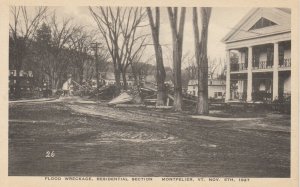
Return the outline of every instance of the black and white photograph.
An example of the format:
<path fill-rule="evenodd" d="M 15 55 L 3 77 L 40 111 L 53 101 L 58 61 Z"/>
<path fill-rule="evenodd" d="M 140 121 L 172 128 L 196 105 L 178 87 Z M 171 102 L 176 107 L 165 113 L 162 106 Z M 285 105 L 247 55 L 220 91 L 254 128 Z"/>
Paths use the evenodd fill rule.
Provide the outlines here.
<path fill-rule="evenodd" d="M 137 177 L 202 177 L 247 178 L 291 178 L 291 101 L 294 86 L 298 86 L 292 80 L 292 67 L 298 60 L 293 58 L 292 41 L 292 9 L 285 7 L 225 7 L 215 6 L 211 7 L 123 6 L 29 6 L 9 5 L 9 35 L 9 44 L 8 105 L 8 176 L 29 176 L 33 177 L 58 176 Z"/>

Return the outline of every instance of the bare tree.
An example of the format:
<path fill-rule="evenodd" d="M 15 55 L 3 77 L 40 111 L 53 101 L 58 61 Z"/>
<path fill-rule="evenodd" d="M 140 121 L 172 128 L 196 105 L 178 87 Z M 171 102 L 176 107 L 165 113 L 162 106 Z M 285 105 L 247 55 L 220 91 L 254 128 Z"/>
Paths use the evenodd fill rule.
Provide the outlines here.
<path fill-rule="evenodd" d="M 131 63 L 131 69 L 133 76 L 136 85 L 140 86 L 141 80 L 146 77 L 149 73 L 152 73 L 152 69 L 150 63 L 149 63 L 152 59 L 154 55 L 153 55 L 144 61 L 140 61 L 142 60 L 139 58 L 135 60 Z M 140 57 L 142 56 L 141 54 Z"/>
<path fill-rule="evenodd" d="M 156 67 L 157 71 L 156 72 L 157 90 L 157 100 L 156 104 L 159 106 L 165 104 L 166 96 L 166 91 L 165 82 L 166 74 L 164 66 L 163 61 L 162 47 L 161 47 L 159 39 L 160 27 L 160 8 L 158 7 L 155 8 L 155 22 L 152 13 L 151 7 L 147 7 L 147 12 L 151 29 L 152 33 L 152 39 L 153 39 L 156 61 Z"/>
<path fill-rule="evenodd" d="M 221 61 L 217 61 L 217 59 L 213 58 L 215 59 L 210 59 L 208 56 L 208 75 L 212 78 L 214 78 L 216 73 L 216 72 L 221 65 L 222 62 Z"/>
<path fill-rule="evenodd" d="M 100 46 L 99 49 L 100 49 L 97 54 L 97 63 L 96 63 L 94 55 L 89 51 L 87 60 L 84 62 L 83 67 L 83 76 L 86 81 L 90 81 L 92 79 L 96 77 L 97 73 L 96 69 L 98 68 L 98 74 L 103 75 L 102 73 L 106 73 L 108 71 L 109 65 L 110 54 L 109 53 L 106 49 Z M 103 81 L 102 78 L 101 80 Z"/>
<path fill-rule="evenodd" d="M 172 33 L 173 53 L 173 69 L 174 89 L 175 94 L 174 97 L 174 110 L 177 111 L 181 111 L 182 109 L 182 92 L 181 73 L 182 50 L 183 37 L 185 18 L 186 7 L 181 7 L 179 23 L 178 25 L 178 9 L 177 7 L 173 8 L 169 7 L 167 8 L 171 27 Z"/>
<path fill-rule="evenodd" d="M 146 14 L 142 8 L 124 8 L 116 7 L 118 8 L 104 7 L 94 7 L 96 8 L 89 7 L 90 12 L 97 24 L 100 32 L 104 39 L 114 65 L 114 70 L 116 85 L 119 89 L 121 88 L 120 79 L 122 75 L 125 90 L 127 88 L 126 79 L 126 71 L 128 67 L 134 58 L 137 53 L 145 46 L 146 35 L 138 35 L 137 29 L 141 27 Z"/>
<path fill-rule="evenodd" d="M 194 59 L 195 59 L 195 58 L 194 54 L 193 56 L 188 57 L 187 61 L 186 59 L 187 65 L 188 66 L 184 69 L 187 71 L 188 77 L 189 80 L 196 79 L 197 73 L 197 67 L 196 67 Z"/>
<path fill-rule="evenodd" d="M 198 93 L 197 110 L 197 114 L 208 114 L 209 112 L 208 97 L 208 67 L 207 50 L 208 28 L 211 12 L 211 8 L 200 8 L 201 18 L 201 40 L 199 35 L 198 20 L 198 16 L 197 9 L 195 6 L 193 9 L 193 25 L 194 29 L 195 45 L 195 55 L 196 61 L 198 68 Z"/>
<path fill-rule="evenodd" d="M 91 55 L 91 51 L 90 44 L 91 44 L 93 39 L 92 36 L 82 29 L 83 30 L 79 30 L 78 32 L 71 36 L 71 44 L 73 55 L 73 64 L 76 66 L 77 72 L 79 75 L 79 83 L 82 83 L 84 75 L 85 62 L 86 63 L 91 58 L 90 53 Z"/>
<path fill-rule="evenodd" d="M 133 32 L 130 39 L 128 39 L 126 46 L 125 55 L 124 60 L 121 66 L 122 68 L 122 77 L 125 91 L 127 89 L 127 85 L 126 78 L 127 69 L 131 64 L 131 67 L 137 66 L 137 65 L 141 60 L 143 53 L 145 50 L 148 44 L 148 38 L 149 34 L 146 33 L 146 34 L 137 35 L 136 33 L 138 25 L 137 25 Z M 124 38 L 127 36 L 128 38 L 128 33 L 126 30 L 122 29 L 122 33 Z M 143 19 L 145 15 L 145 14 L 143 11 Z"/>
<path fill-rule="evenodd" d="M 52 89 L 54 90 L 58 89 L 62 82 L 63 77 L 66 75 L 67 71 L 66 71 L 71 63 L 69 54 L 70 55 L 71 54 L 69 50 L 72 49 L 72 36 L 81 31 L 83 29 L 82 28 L 72 23 L 72 19 L 68 18 L 69 19 L 63 19 L 61 23 L 59 22 L 58 21 L 55 12 L 51 18 L 49 25 L 51 29 L 52 33 L 52 48 L 51 53 L 53 56 L 53 60 L 48 65 L 47 72 L 51 80 Z"/>
<path fill-rule="evenodd" d="M 27 49 L 29 48 L 32 43 L 32 38 L 40 24 L 46 15 L 47 11 L 48 11 L 47 7 L 39 7 L 35 8 L 32 15 L 28 13 L 29 11 L 27 7 L 23 6 L 11 6 L 10 9 L 11 20 L 9 24 L 10 31 L 10 35 L 12 42 L 13 47 L 13 51 L 9 51 L 15 53 L 12 55 L 14 58 L 14 67 L 16 71 L 16 86 L 15 95 L 17 98 L 20 97 L 20 71 L 23 65 L 24 59 L 27 53 Z"/>
<path fill-rule="evenodd" d="M 217 59 L 210 59 L 208 56 L 208 77 L 215 78 L 213 77 L 217 77 L 219 72 L 218 71 L 222 69 L 222 62 L 221 60 L 217 61 Z M 197 73 L 198 69 L 196 64 L 194 63 L 195 61 L 195 57 L 194 55 L 192 56 L 187 58 L 187 60 L 182 62 L 187 62 L 187 67 L 184 69 L 187 71 L 189 80 L 193 79 L 197 79 Z"/>

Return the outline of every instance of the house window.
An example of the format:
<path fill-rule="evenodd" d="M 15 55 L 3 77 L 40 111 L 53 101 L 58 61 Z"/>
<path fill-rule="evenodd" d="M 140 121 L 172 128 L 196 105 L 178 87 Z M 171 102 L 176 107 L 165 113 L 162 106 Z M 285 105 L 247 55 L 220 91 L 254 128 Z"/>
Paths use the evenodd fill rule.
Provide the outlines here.
<path fill-rule="evenodd" d="M 222 92 L 214 92 L 214 96 L 215 98 L 222 97 Z"/>
<path fill-rule="evenodd" d="M 196 95 L 196 93 L 197 92 L 193 91 L 193 95 Z"/>

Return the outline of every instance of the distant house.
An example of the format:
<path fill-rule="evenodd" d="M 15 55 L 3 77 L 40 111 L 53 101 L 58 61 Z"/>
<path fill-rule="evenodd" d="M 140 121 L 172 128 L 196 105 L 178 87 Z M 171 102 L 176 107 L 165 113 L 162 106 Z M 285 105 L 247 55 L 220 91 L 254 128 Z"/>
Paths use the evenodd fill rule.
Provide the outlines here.
<path fill-rule="evenodd" d="M 215 79 L 208 79 L 208 96 L 209 98 L 222 99 L 225 93 L 225 80 Z M 188 82 L 188 86 L 187 93 L 194 96 L 198 96 L 198 80 L 191 80 Z"/>
<path fill-rule="evenodd" d="M 280 98 L 289 97 L 291 93 L 291 10 L 286 8 L 255 8 L 250 11 L 225 37 L 223 41 L 226 45 L 227 54 L 226 91 L 226 102 L 233 100 L 250 102 L 257 101 L 271 101 Z M 230 61 L 232 53 L 237 53 L 239 60 L 235 63 Z"/>

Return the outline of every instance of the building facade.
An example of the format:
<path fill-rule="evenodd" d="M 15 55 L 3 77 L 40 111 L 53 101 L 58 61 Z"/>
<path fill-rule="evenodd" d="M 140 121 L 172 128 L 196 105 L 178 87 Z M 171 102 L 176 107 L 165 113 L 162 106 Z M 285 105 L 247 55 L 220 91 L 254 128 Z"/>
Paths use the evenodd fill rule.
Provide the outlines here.
<path fill-rule="evenodd" d="M 223 41 L 226 45 L 227 60 L 226 69 L 226 94 L 225 102 L 233 101 L 233 100 L 250 102 L 257 101 L 270 101 L 290 96 L 291 92 L 291 10 L 283 8 L 255 8 L 250 11 L 225 37 Z M 238 57 L 238 62 L 231 62 L 231 58 L 234 52 Z"/>
<path fill-rule="evenodd" d="M 116 84 L 115 76 L 114 73 L 110 72 L 99 72 L 99 80 L 101 84 L 106 85 L 112 85 Z M 135 82 L 134 78 L 132 74 L 128 73 L 126 76 L 126 83 L 129 88 L 132 87 L 135 83 Z M 92 79 L 92 87 L 96 88 L 97 81 L 96 79 Z M 121 78 L 120 83 L 122 87 L 124 84 L 122 78 Z"/>
<path fill-rule="evenodd" d="M 33 85 L 33 75 L 32 71 L 27 71 L 21 70 L 19 73 L 19 77 L 17 77 L 17 71 L 15 70 L 10 70 L 9 79 L 9 93 L 12 94 L 16 91 L 16 88 L 17 78 L 19 78 L 20 83 L 20 91 L 23 92 L 29 92 L 33 91 L 34 86 Z"/>

